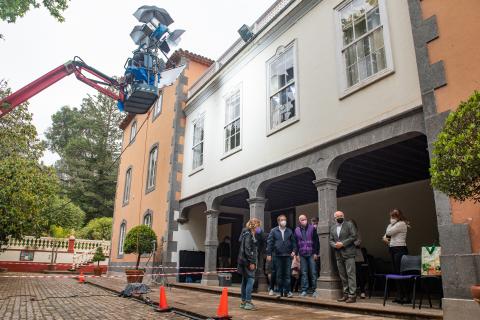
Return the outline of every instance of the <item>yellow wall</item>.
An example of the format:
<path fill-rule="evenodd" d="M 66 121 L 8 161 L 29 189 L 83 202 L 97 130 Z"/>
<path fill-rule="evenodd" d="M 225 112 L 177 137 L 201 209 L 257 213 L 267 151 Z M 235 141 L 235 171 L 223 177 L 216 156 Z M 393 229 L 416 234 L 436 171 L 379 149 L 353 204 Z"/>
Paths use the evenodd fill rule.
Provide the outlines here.
<path fill-rule="evenodd" d="M 127 148 L 121 157 L 118 176 L 112 237 L 111 262 L 136 262 L 136 256 L 130 254 L 119 258 L 118 251 L 120 226 L 123 221 L 127 221 L 127 232 L 134 227 L 143 223 L 143 217 L 147 210 L 152 210 L 152 227 L 157 236 L 159 248 L 161 251 L 162 239 L 166 230 L 166 216 L 168 208 L 167 198 L 170 184 L 169 177 L 171 170 L 171 164 L 173 125 L 175 115 L 174 106 L 176 99 L 176 92 L 177 83 L 163 90 L 162 110 L 160 115 L 153 121 L 153 114 L 137 115 L 124 130 L 122 149 Z M 146 194 L 146 184 L 149 152 L 154 144 L 158 144 L 158 154 L 155 189 Z M 203 64 L 190 60 L 185 73 L 189 86 L 203 73 L 207 66 Z M 132 175 L 130 197 L 127 205 L 123 205 L 123 199 L 126 171 L 132 166 Z M 131 126 L 136 120 L 137 126 L 137 134 L 133 143 L 129 146 Z M 176 175 L 177 180 L 181 181 L 181 176 Z M 179 193 L 176 198 L 179 199 Z"/>
<path fill-rule="evenodd" d="M 421 2 L 424 19 L 436 14 L 439 32 L 439 38 L 428 44 L 430 62 L 434 63 L 443 60 L 445 68 L 447 85 L 435 90 L 435 95 L 438 112 L 456 109 L 460 102 L 467 100 L 474 90 L 480 90 L 480 52 L 479 41 L 480 21 L 479 17 L 480 7 L 480 0 L 423 0 Z M 480 252 L 480 204 L 467 201 L 462 203 L 451 200 L 453 223 L 466 223 L 470 224 L 472 246 L 473 252 Z"/>

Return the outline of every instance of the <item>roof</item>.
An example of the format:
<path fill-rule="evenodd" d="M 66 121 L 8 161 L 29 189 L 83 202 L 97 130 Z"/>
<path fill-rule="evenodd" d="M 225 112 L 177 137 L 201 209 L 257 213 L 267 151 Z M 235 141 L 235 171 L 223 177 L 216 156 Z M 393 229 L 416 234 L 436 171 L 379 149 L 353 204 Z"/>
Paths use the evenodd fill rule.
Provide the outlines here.
<path fill-rule="evenodd" d="M 188 59 L 186 60 L 194 61 L 198 63 L 202 64 L 208 67 L 214 63 L 214 61 L 206 57 L 192 52 L 187 50 L 178 49 L 171 55 L 167 67 L 170 67 L 179 63 L 182 57 Z M 122 121 L 119 126 L 120 129 L 125 130 L 126 128 L 131 122 L 135 118 L 135 114 L 129 113 Z"/>

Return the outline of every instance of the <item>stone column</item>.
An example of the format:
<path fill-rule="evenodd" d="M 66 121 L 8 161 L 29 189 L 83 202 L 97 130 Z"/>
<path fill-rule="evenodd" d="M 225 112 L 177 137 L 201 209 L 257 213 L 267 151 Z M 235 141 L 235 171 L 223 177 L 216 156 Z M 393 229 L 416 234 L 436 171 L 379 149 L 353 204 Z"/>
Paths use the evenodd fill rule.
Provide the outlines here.
<path fill-rule="evenodd" d="M 259 248 L 258 255 L 258 262 L 256 274 L 256 279 L 258 283 L 258 291 L 267 291 L 268 285 L 266 277 L 264 271 L 264 259 L 265 255 L 266 241 L 268 234 L 264 232 L 263 237 L 264 241 Z M 262 228 L 265 230 L 265 206 L 267 199 L 260 197 L 253 198 L 247 199 L 250 207 L 250 218 L 256 218 L 260 220 Z"/>
<path fill-rule="evenodd" d="M 317 229 L 320 242 L 320 259 L 321 265 L 320 276 L 317 282 L 318 293 L 320 297 L 334 299 L 342 295 L 341 283 L 339 278 L 333 251 L 329 244 L 329 238 L 330 228 L 333 222 L 333 215 L 337 208 L 337 195 L 336 193 L 340 180 L 329 178 L 318 179 L 313 182 L 318 192 L 318 213 L 319 221 Z"/>
<path fill-rule="evenodd" d="M 201 284 L 209 286 L 218 286 L 219 282 L 218 277 L 216 273 L 217 263 L 218 234 L 218 223 L 219 211 L 215 210 L 208 210 L 205 212 L 207 216 L 206 223 L 206 229 L 205 252 L 205 263 L 204 272 L 214 272 L 212 273 L 204 274 L 202 277 Z"/>

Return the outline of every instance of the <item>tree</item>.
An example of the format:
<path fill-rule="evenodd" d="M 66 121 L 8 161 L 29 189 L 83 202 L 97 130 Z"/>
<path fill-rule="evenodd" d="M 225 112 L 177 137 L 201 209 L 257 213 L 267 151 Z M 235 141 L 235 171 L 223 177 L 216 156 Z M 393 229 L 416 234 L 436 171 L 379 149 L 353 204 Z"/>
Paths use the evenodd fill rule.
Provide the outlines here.
<path fill-rule="evenodd" d="M 103 250 L 101 246 L 97 247 L 96 251 L 92 259 L 92 262 L 97 262 L 97 267 L 99 267 L 99 263 L 106 260 L 106 258 L 103 252 Z"/>
<path fill-rule="evenodd" d="M 0 160 L 12 156 L 19 156 L 35 160 L 39 160 L 46 148 L 46 144 L 38 139 L 36 128 L 32 123 L 32 114 L 28 112 L 28 103 L 24 103 L 0 119 Z M 10 94 L 10 90 L 6 81 L 0 80 L 0 100 Z"/>
<path fill-rule="evenodd" d="M 457 110 L 449 114 L 444 127 L 434 145 L 433 156 L 430 169 L 432 186 L 437 189 L 458 200 L 463 201 L 467 199 L 472 199 L 477 202 L 480 201 L 480 93 L 476 91 L 466 102 L 461 102 Z"/>
<path fill-rule="evenodd" d="M 122 131 L 118 126 L 122 119 L 122 114 L 118 111 L 115 101 L 104 95 L 100 94 L 84 98 L 80 109 L 65 107 L 52 116 L 52 126 L 46 131 L 46 136 L 50 150 L 58 153 L 61 158 L 55 165 L 61 181 L 63 193 L 67 196 L 85 212 L 87 221 L 99 217 L 113 215 L 113 206 L 116 188 L 117 166 L 114 162 L 120 153 Z"/>
<path fill-rule="evenodd" d="M 61 13 L 68 8 L 68 4 L 71 0 L 43 0 L 42 2 L 34 0 L 7 0 L 0 2 L 0 19 L 9 23 L 14 23 L 18 17 L 22 17 L 30 10 L 33 8 L 38 8 L 42 5 L 49 11 L 51 15 L 59 21 L 64 22 L 64 18 Z"/>
<path fill-rule="evenodd" d="M 127 234 L 125 239 L 124 248 L 124 252 L 128 254 L 133 253 L 137 255 L 136 267 L 134 268 L 138 270 L 139 265 L 141 256 L 143 254 L 152 252 L 156 246 L 157 237 L 155 233 L 149 226 L 145 225 L 140 225 L 131 229 Z"/>
<path fill-rule="evenodd" d="M 113 219 L 109 217 L 101 217 L 103 218 L 98 218 L 90 220 L 87 225 L 80 230 L 77 234 L 77 238 L 96 240 L 107 240 L 111 239 L 111 235 L 112 229 Z"/>
<path fill-rule="evenodd" d="M 44 214 L 47 216 L 52 225 L 63 228 L 67 233 L 71 233 L 73 229 L 74 230 L 80 230 L 83 226 L 85 217 L 85 213 L 69 199 L 64 197 L 56 196 L 45 210 Z"/>
<path fill-rule="evenodd" d="M 59 189 L 57 178 L 53 169 L 41 166 L 34 160 L 27 159 L 19 156 L 11 156 L 0 161 L 0 245 L 3 245 L 7 240 L 8 236 L 19 239 L 26 235 L 39 236 L 48 232 L 50 222 L 47 216 L 44 214 L 45 210 L 54 199 Z"/>

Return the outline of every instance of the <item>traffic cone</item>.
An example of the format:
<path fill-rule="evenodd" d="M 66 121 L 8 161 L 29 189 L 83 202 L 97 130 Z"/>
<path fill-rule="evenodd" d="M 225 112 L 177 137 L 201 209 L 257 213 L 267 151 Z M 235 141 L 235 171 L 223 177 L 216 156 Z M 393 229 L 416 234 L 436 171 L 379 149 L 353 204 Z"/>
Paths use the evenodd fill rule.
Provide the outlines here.
<path fill-rule="evenodd" d="M 172 308 L 169 307 L 167 303 L 166 295 L 164 286 L 161 286 L 160 289 L 160 295 L 159 304 L 159 308 L 156 309 L 156 311 L 161 312 L 167 312 L 171 311 Z"/>
<path fill-rule="evenodd" d="M 222 320 L 231 319 L 231 316 L 228 315 L 228 290 L 225 286 L 222 291 L 222 293 L 219 306 L 217 310 L 217 316 L 213 319 Z"/>
<path fill-rule="evenodd" d="M 84 283 L 85 281 L 85 277 L 83 273 L 84 272 L 81 272 L 78 278 L 78 282 L 80 283 Z"/>

